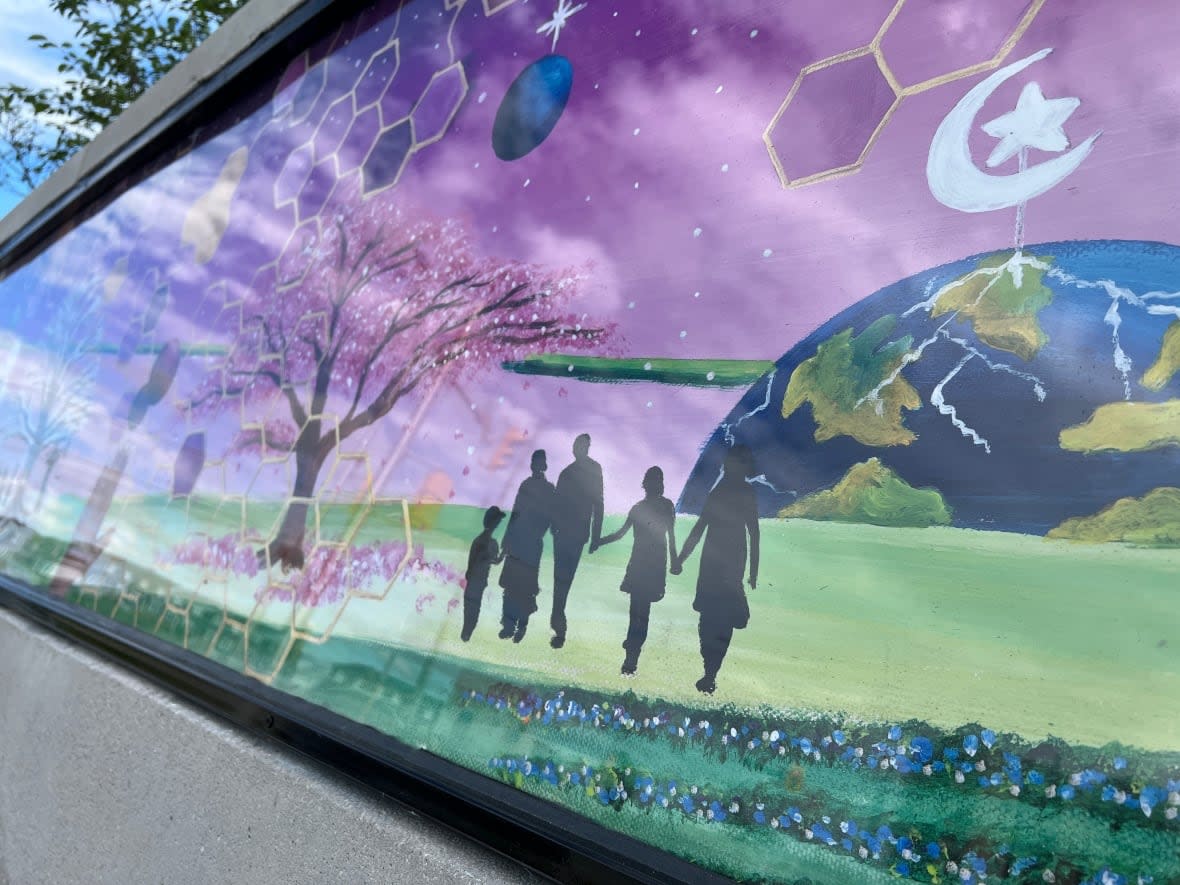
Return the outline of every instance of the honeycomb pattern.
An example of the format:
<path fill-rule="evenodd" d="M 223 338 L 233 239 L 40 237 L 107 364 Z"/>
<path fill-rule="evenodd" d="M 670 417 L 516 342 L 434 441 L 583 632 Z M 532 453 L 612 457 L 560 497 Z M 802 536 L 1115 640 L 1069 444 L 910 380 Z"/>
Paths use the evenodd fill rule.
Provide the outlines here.
<path fill-rule="evenodd" d="M 988 15 L 948 24 L 945 17 L 946 5 L 938 0 L 897 0 L 868 46 L 855 47 L 803 67 L 762 136 L 783 188 L 796 188 L 859 171 L 881 133 L 905 98 L 1000 66 L 1036 17 L 1046 0 L 1000 0 L 988 6 Z M 900 35 L 919 36 L 923 51 L 900 50 Z"/>
<path fill-rule="evenodd" d="M 394 186 L 417 153 L 442 139 L 469 92 L 469 84 L 463 62 L 457 58 L 450 39 L 454 21 L 468 0 L 439 0 L 444 14 L 429 24 L 402 21 L 399 12 L 379 21 L 346 26 L 327 44 L 329 53 L 318 59 L 319 50 L 308 50 L 289 63 L 271 100 L 272 115 L 283 124 L 289 150 L 277 171 L 274 198 L 276 207 L 294 206 L 299 224 L 313 218 L 322 210 L 343 178 L 359 168 L 362 198 Z M 417 47 L 435 47 L 416 53 L 413 66 L 402 63 L 401 36 Z M 511 3 L 484 1 L 485 12 L 490 15 Z M 399 35 L 403 29 L 412 27 L 413 33 Z"/>

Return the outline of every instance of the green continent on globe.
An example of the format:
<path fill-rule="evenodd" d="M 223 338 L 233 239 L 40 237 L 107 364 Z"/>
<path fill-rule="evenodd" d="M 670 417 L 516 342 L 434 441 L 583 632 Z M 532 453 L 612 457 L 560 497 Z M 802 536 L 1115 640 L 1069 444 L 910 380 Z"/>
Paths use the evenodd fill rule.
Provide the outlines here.
<path fill-rule="evenodd" d="M 937 489 L 917 489 L 907 483 L 875 457 L 854 465 L 834 487 L 808 495 L 780 511 L 779 517 L 861 523 L 892 527 L 923 527 L 951 524 L 952 512 Z"/>
<path fill-rule="evenodd" d="M 1109 451 L 1122 452 L 1140 452 L 1160 449 L 1173 445 L 1180 445 L 1180 400 L 1170 400 L 1160 403 L 1132 402 L 1120 401 L 1099 406 L 1088 420 L 1081 424 L 1063 429 L 1059 434 L 1060 447 L 1066 450 L 1088 453 Z"/>
<path fill-rule="evenodd" d="M 898 373 L 913 341 L 911 335 L 884 344 L 897 323 L 896 315 L 886 315 L 873 322 L 857 337 L 849 327 L 818 346 L 815 356 L 800 363 L 790 377 L 782 408 L 782 417 L 787 418 L 806 402 L 810 402 L 816 426 L 815 441 L 822 442 L 844 434 L 870 446 L 908 445 L 917 437 L 903 424 L 902 409 L 913 410 L 922 406 L 918 392 Z"/>
<path fill-rule="evenodd" d="M 1180 546 L 1180 488 L 1162 487 L 1153 490 L 1141 498 L 1128 497 L 1120 499 L 1092 516 L 1071 518 L 1049 532 L 1046 537 L 1096 543 L 1119 542 L 1157 546 Z"/>
<path fill-rule="evenodd" d="M 1038 313 L 1053 301 L 1053 292 L 1043 284 L 1044 273 L 1052 259 L 1043 257 L 1017 256 L 1005 253 L 984 258 L 976 268 L 943 287 L 930 313 L 931 318 L 954 312 L 971 321 L 974 331 L 981 341 L 999 350 L 1012 353 L 1027 361 L 1032 359 L 1049 338 L 1038 323 Z"/>
<path fill-rule="evenodd" d="M 1174 320 L 1165 331 L 1162 339 L 1160 351 L 1155 361 L 1144 373 L 1141 380 L 1141 384 L 1148 389 L 1156 391 L 1162 390 L 1171 380 L 1180 367 L 1180 320 Z"/>

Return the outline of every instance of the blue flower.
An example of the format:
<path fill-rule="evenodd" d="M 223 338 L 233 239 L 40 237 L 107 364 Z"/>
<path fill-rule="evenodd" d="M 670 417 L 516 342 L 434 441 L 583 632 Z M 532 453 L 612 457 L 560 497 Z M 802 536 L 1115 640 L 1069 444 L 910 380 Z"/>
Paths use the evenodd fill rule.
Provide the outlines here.
<path fill-rule="evenodd" d="M 957 760 L 959 756 L 959 752 L 958 748 L 948 747 L 943 749 L 943 757 L 949 762 L 953 762 Z"/>
<path fill-rule="evenodd" d="M 844 745 L 846 738 L 845 733 L 838 729 L 832 732 L 832 737 L 835 742 L 839 745 Z"/>
<path fill-rule="evenodd" d="M 759 810 L 753 814 L 753 820 L 758 824 L 763 826 L 766 822 L 766 816 L 764 812 Z"/>
<path fill-rule="evenodd" d="M 852 840 L 848 838 L 844 838 L 841 842 L 841 844 L 845 851 L 852 852 L 853 848 L 853 844 Z"/>
<path fill-rule="evenodd" d="M 912 752 L 917 756 L 917 761 L 924 764 L 931 761 L 933 754 L 933 742 L 927 737 L 919 736 L 912 739 L 910 744 Z"/>
<path fill-rule="evenodd" d="M 1114 798 L 1116 790 L 1113 786 L 1108 784 L 1102 789 L 1101 796 L 1102 801 L 1109 801 Z"/>
<path fill-rule="evenodd" d="M 1139 805 L 1145 815 L 1150 817 L 1155 806 L 1165 801 L 1168 795 L 1166 791 L 1159 787 L 1154 785 L 1150 785 L 1143 788 L 1139 797 Z"/>
<path fill-rule="evenodd" d="M 983 729 L 981 732 L 981 737 L 985 746 L 990 749 L 995 744 L 996 738 L 996 733 L 990 729 Z"/>
<path fill-rule="evenodd" d="M 1016 860 L 1009 869 L 1010 876 L 1017 876 L 1030 869 L 1037 863 L 1037 857 L 1024 857 Z"/>
<path fill-rule="evenodd" d="M 897 864 L 896 869 L 897 873 L 902 876 L 909 876 L 910 872 L 910 868 L 908 862 L 904 861 L 901 861 Z"/>
<path fill-rule="evenodd" d="M 913 842 L 911 838 L 907 836 L 901 836 L 897 842 L 897 847 L 899 851 L 902 851 L 913 848 Z"/>
<path fill-rule="evenodd" d="M 799 742 L 799 746 L 803 753 L 808 754 L 812 753 L 812 745 L 810 741 L 806 738 L 802 738 Z"/>
<path fill-rule="evenodd" d="M 1060 787 L 1057 794 L 1064 800 L 1071 800 L 1075 797 L 1076 792 L 1073 786 L 1068 784 L 1065 784 Z"/>
<path fill-rule="evenodd" d="M 1114 768 L 1117 770 L 1122 770 L 1126 768 L 1127 764 L 1127 760 L 1123 757 L 1115 757 L 1113 761 Z"/>
<path fill-rule="evenodd" d="M 939 844 L 935 842 L 929 842 L 926 847 L 926 851 L 927 857 L 933 860 L 938 860 L 941 856 L 941 850 Z"/>
<path fill-rule="evenodd" d="M 680 802 L 682 808 L 685 813 L 691 813 L 694 809 L 694 802 L 690 796 L 685 795 L 681 797 Z"/>
<path fill-rule="evenodd" d="M 1042 786 L 1045 781 L 1044 776 L 1039 772 L 1035 770 L 1030 770 L 1026 775 L 1028 783 L 1035 786 Z"/>
<path fill-rule="evenodd" d="M 896 741 L 900 739 L 902 734 L 902 730 L 900 726 L 894 725 L 889 729 L 888 736 L 889 740 Z"/>
<path fill-rule="evenodd" d="M 963 741 L 963 748 L 971 757 L 977 752 L 979 745 L 979 738 L 973 734 L 968 734 Z"/>

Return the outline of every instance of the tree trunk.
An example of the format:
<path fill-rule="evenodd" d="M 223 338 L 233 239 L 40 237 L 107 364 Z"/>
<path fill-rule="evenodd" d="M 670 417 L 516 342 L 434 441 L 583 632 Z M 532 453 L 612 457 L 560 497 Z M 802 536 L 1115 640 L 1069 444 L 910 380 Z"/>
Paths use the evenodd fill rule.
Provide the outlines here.
<path fill-rule="evenodd" d="M 46 458 L 45 468 L 39 487 L 37 501 L 35 508 L 39 513 L 43 505 L 47 489 L 48 482 L 53 472 L 60 457 L 60 452 L 54 448 Z"/>
<path fill-rule="evenodd" d="M 19 481 L 14 496 L 12 507 L 13 513 L 19 517 L 24 514 L 24 501 L 27 488 L 31 480 L 34 469 L 41 452 L 41 447 L 30 445 L 27 450 L 25 460 L 22 466 Z"/>
<path fill-rule="evenodd" d="M 325 459 L 325 454 L 320 452 L 319 421 L 312 421 L 304 428 L 295 445 L 296 475 L 292 492 L 293 499 L 288 505 L 275 538 L 264 549 L 257 551 L 260 566 L 281 565 L 284 572 L 293 569 L 302 569 L 305 563 L 303 547 L 310 501 L 314 494 L 319 472 Z"/>

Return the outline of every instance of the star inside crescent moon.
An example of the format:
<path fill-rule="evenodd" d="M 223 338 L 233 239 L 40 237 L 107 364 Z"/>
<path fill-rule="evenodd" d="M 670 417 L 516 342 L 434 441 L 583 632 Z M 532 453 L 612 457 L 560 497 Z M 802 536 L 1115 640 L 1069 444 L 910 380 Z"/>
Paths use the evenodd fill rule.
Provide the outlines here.
<path fill-rule="evenodd" d="M 927 165 L 927 180 L 932 193 L 943 205 L 965 212 L 985 212 L 1019 205 L 1049 190 L 1077 169 L 1088 155 L 1101 132 L 1093 134 L 1075 148 L 1052 159 L 1011 175 L 989 175 L 977 167 L 970 154 L 969 136 L 975 120 L 987 99 L 1006 81 L 1049 54 L 1052 49 L 1044 49 L 995 72 L 970 90 L 943 119 L 932 140 Z M 1059 127 L 1079 103 L 1076 99 L 1045 100 L 1038 87 L 1034 91 L 1027 87 L 1016 110 L 987 124 L 984 130 L 1003 139 L 992 156 L 994 166 L 1025 146 L 1062 151 L 1068 143 Z M 1025 138 L 1030 129 L 1037 139 Z"/>

